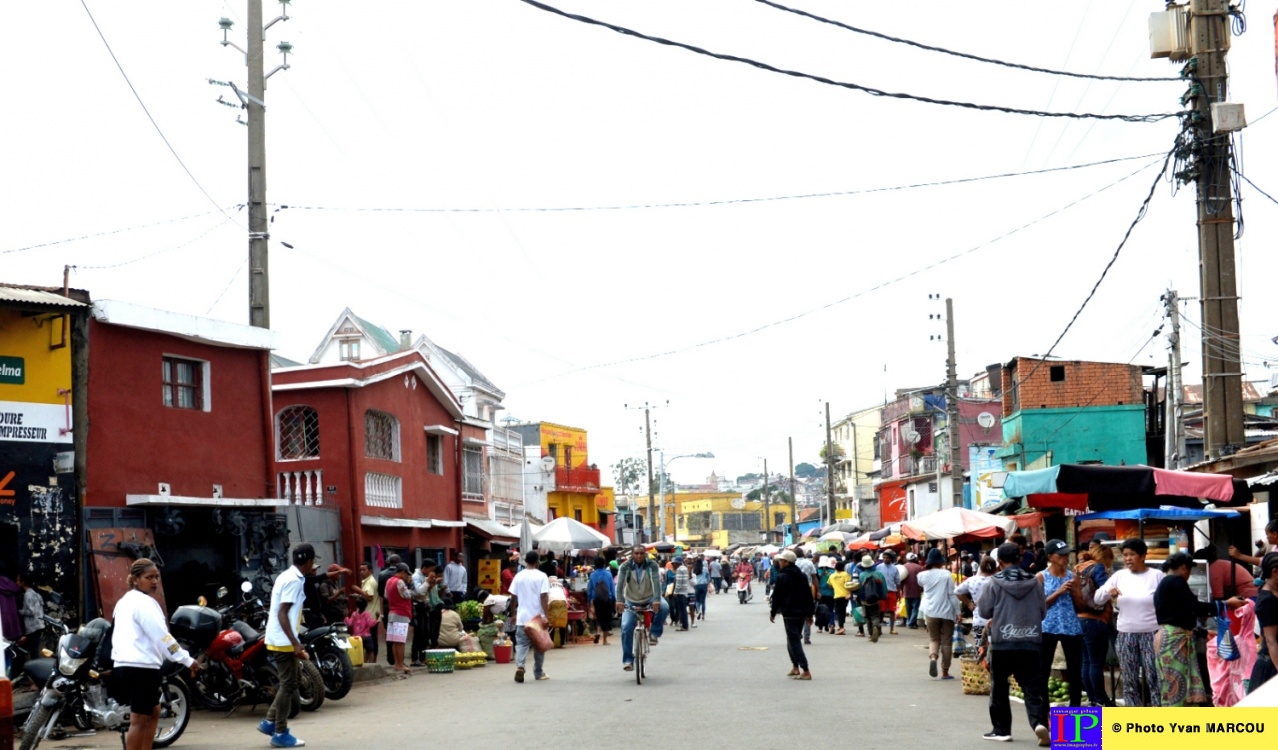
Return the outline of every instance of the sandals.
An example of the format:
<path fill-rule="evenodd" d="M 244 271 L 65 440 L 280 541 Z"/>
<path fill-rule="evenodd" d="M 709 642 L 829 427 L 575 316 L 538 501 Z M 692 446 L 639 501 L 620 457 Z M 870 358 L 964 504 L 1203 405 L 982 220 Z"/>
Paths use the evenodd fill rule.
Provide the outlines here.
<path fill-rule="evenodd" d="M 799 681 L 809 681 L 813 678 L 810 673 L 806 673 L 790 678 Z"/>
<path fill-rule="evenodd" d="M 790 671 L 786 676 L 793 678 L 799 676 L 802 672 L 796 668 Z"/>

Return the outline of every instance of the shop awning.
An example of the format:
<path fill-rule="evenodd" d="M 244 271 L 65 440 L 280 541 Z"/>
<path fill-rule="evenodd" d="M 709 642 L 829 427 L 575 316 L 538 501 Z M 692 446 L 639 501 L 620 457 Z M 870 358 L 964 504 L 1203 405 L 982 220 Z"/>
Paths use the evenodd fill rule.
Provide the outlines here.
<path fill-rule="evenodd" d="M 1081 515 L 1077 517 L 1077 521 L 1102 520 L 1147 520 L 1182 521 L 1186 522 L 1219 518 L 1235 518 L 1240 517 L 1241 513 L 1231 510 L 1191 509 L 1168 506 L 1157 508 L 1143 508 L 1105 511 Z"/>
<path fill-rule="evenodd" d="M 466 525 L 464 521 L 422 518 L 403 518 L 395 517 L 362 515 L 359 522 L 364 526 L 373 526 L 407 528 L 420 528 L 424 529 L 435 528 L 454 528 L 461 527 Z"/>
<path fill-rule="evenodd" d="M 1195 509 L 1203 508 L 1204 500 L 1231 506 L 1245 505 L 1251 501 L 1252 493 L 1246 482 L 1228 475 L 1164 470 L 1146 466 L 1113 466 L 1067 464 L 1047 469 L 1009 473 L 1003 489 L 1008 497 L 1027 497 L 1030 507 L 1048 508 L 1053 507 L 1089 508 L 1096 511 L 1154 508 L 1167 505 Z M 1086 496 L 1085 506 L 1078 498 L 1062 498 L 1063 495 Z M 1036 496 L 1052 495 L 1056 498 L 1035 500 Z"/>
<path fill-rule="evenodd" d="M 131 495 L 126 495 L 126 506 L 161 506 L 206 507 L 212 508 L 223 507 L 271 507 L 286 506 L 290 504 L 289 500 L 272 498 L 236 498 L 163 495 Z"/>
<path fill-rule="evenodd" d="M 1016 533 L 1017 524 L 1012 518 L 987 514 L 962 508 L 948 508 L 943 510 L 931 513 L 918 519 L 901 524 L 900 533 L 906 538 L 932 540 L 951 539 L 964 536 L 988 538 L 1003 535 L 1009 536 Z"/>
<path fill-rule="evenodd" d="M 511 528 L 492 520 L 465 518 L 468 533 L 472 532 L 481 538 L 504 543 L 513 544 L 518 542 L 518 532 L 513 532 Z"/>

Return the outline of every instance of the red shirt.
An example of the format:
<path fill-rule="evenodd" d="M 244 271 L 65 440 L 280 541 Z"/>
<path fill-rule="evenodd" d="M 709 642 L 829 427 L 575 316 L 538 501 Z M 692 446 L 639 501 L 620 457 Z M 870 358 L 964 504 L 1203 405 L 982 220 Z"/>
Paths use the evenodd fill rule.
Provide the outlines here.
<path fill-rule="evenodd" d="M 1218 560 L 1209 564 L 1209 582 L 1211 589 L 1211 596 L 1215 599 L 1225 599 L 1227 594 L 1235 593 L 1242 598 L 1253 598 L 1258 596 L 1258 590 L 1254 583 L 1251 571 L 1245 567 L 1226 560 Z"/>
<path fill-rule="evenodd" d="M 508 568 L 501 572 L 500 580 L 501 579 L 500 593 L 507 595 L 510 593 L 510 587 L 515 574 L 512 569 Z"/>
<path fill-rule="evenodd" d="M 399 591 L 399 585 L 402 581 L 396 576 L 394 576 L 387 581 L 385 596 L 387 603 L 387 610 L 389 614 L 402 616 L 411 618 L 412 614 L 412 602 L 410 598 L 406 598 L 401 595 Z"/>

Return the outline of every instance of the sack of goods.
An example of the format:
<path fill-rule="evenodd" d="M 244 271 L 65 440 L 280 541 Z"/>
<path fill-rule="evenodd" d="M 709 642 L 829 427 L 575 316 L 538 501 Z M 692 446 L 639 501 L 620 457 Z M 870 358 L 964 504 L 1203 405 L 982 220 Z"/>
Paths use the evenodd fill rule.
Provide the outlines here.
<path fill-rule="evenodd" d="M 566 628 L 568 624 L 568 606 L 566 601 L 560 600 L 550 600 L 547 615 L 551 628 Z"/>

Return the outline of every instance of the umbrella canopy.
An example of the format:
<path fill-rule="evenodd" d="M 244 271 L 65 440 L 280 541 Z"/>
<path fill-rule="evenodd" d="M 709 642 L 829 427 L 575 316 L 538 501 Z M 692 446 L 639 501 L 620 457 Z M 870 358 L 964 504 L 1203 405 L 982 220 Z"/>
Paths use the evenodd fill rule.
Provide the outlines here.
<path fill-rule="evenodd" d="M 722 557 L 723 553 L 719 550 L 715 549 L 707 549 L 701 554 L 707 558 L 718 558 Z"/>
<path fill-rule="evenodd" d="M 856 534 L 834 530 L 826 532 L 820 536 L 818 541 L 824 542 L 829 541 L 839 542 L 841 544 L 849 542 L 856 538 Z"/>
<path fill-rule="evenodd" d="M 855 523 L 850 521 L 839 521 L 821 528 L 822 534 L 837 531 L 855 535 L 861 533 L 862 529 Z"/>
<path fill-rule="evenodd" d="M 880 546 L 885 548 L 898 546 L 904 544 L 906 540 L 904 538 L 901 534 L 897 533 L 898 534 L 890 534 L 879 541 Z"/>
<path fill-rule="evenodd" d="M 997 516 L 961 508 L 948 508 L 925 516 L 914 521 L 901 524 L 901 535 L 913 539 L 938 540 L 966 536 L 984 537 L 1009 536 L 1017 532 L 1017 521 L 1007 517 Z"/>
<path fill-rule="evenodd" d="M 677 553 L 681 553 L 685 550 L 682 544 L 675 542 L 666 542 L 662 542 L 648 543 L 643 546 L 651 552 L 656 552 L 662 554 Z"/>
<path fill-rule="evenodd" d="M 847 550 L 864 550 L 875 549 L 878 547 L 878 543 L 870 538 L 871 534 L 867 532 L 856 537 L 848 543 Z"/>
<path fill-rule="evenodd" d="M 830 552 L 837 551 L 843 548 L 843 542 L 830 539 L 823 539 L 815 542 L 813 545 L 816 550 L 820 552 Z"/>
<path fill-rule="evenodd" d="M 809 542 L 798 546 L 806 555 L 810 555 L 816 551 L 816 543 Z"/>
<path fill-rule="evenodd" d="M 600 532 L 572 518 L 560 517 L 550 522 L 533 534 L 533 540 L 539 548 L 562 552 L 566 552 L 575 549 L 596 549 L 608 546 L 612 540 Z"/>
<path fill-rule="evenodd" d="M 821 532 L 820 528 L 815 527 L 803 533 L 803 538 L 815 538 L 820 536 Z"/>
<path fill-rule="evenodd" d="M 769 556 L 773 555 L 780 551 L 780 548 L 772 544 L 765 544 L 757 549 L 756 551 Z"/>
<path fill-rule="evenodd" d="M 521 525 L 519 547 L 521 554 L 525 553 L 533 548 L 533 534 L 529 520 L 525 517 Z"/>
<path fill-rule="evenodd" d="M 900 524 L 891 524 L 876 531 L 870 532 L 869 537 L 871 540 L 878 541 L 883 539 L 892 534 L 900 533 L 901 528 Z"/>

